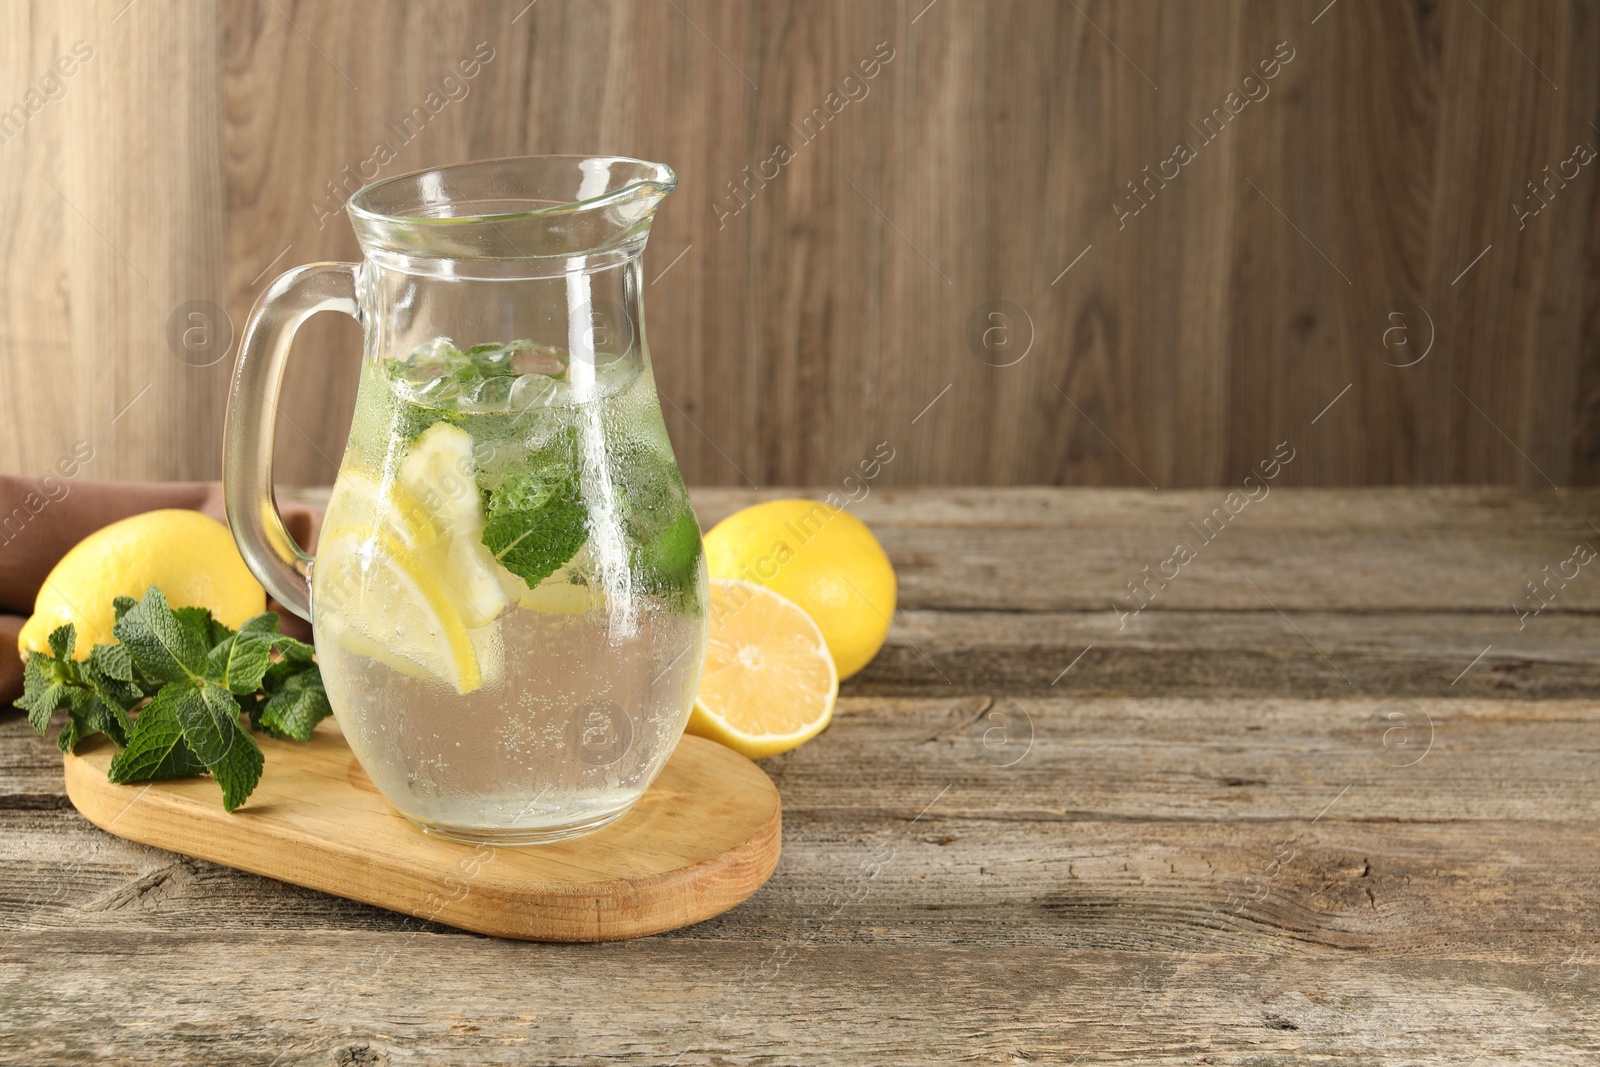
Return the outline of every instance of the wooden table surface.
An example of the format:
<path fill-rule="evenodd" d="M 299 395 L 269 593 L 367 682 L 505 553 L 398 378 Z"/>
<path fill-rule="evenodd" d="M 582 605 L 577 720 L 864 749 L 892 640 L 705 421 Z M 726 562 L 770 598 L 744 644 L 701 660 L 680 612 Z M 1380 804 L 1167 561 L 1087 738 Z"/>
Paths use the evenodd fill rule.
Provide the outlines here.
<path fill-rule="evenodd" d="M 835 722 L 814 742 L 765 764 L 783 793 L 785 854 L 771 882 L 743 906 L 707 923 L 645 941 L 547 946 L 482 938 L 125 842 L 87 825 L 64 799 L 59 756 L 10 711 L 0 721 L 0 1060 L 44 1065 L 112 1055 L 133 1063 L 299 1064 L 1206 1063 L 1578 1064 L 1600 1057 L 1599 713 L 1600 565 L 1568 563 L 1578 545 L 1600 546 L 1600 494 L 1459 490 L 1274 491 L 1239 514 L 1137 614 L 1122 619 L 1110 605 L 1225 498 L 1224 490 L 879 490 L 855 507 L 886 545 L 901 577 L 901 607 L 888 647 L 842 690 Z M 707 524 L 762 494 L 719 490 L 695 494 Z M 1536 616 L 1525 583 L 1576 570 Z"/>

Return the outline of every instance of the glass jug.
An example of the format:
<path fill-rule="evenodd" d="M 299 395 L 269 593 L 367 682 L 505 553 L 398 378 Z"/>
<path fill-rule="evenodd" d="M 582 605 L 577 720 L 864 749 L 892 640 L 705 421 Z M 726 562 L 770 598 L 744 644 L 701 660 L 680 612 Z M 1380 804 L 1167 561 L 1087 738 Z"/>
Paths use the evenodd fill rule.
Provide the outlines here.
<path fill-rule="evenodd" d="M 310 621 L 332 709 L 356 757 L 381 793 L 423 831 L 471 843 L 528 844 L 586 834 L 624 815 L 661 770 L 683 731 L 697 691 L 706 640 L 707 582 L 698 526 L 666 433 L 653 381 L 642 316 L 641 257 L 655 210 L 676 182 L 667 166 L 626 158 L 536 157 L 463 164 L 394 177 L 360 189 L 346 205 L 365 256 L 361 264 L 311 264 L 284 273 L 261 295 L 245 331 L 228 406 L 224 475 L 227 515 L 245 561 L 274 598 Z M 323 309 L 344 311 L 364 325 L 364 351 L 353 424 L 313 560 L 290 537 L 271 498 L 272 433 L 285 359 L 298 324 Z"/>

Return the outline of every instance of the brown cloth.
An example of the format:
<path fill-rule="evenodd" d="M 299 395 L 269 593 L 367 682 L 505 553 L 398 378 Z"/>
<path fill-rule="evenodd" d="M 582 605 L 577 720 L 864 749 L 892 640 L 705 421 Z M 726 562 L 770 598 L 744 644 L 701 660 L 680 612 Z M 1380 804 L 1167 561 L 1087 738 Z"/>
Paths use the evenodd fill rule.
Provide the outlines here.
<path fill-rule="evenodd" d="M 22 660 L 16 650 L 19 631 L 32 611 L 37 593 L 52 568 L 78 541 L 110 523 L 144 512 L 167 508 L 194 509 L 226 523 L 220 483 L 134 483 L 0 475 L 0 705 L 8 705 L 22 693 Z M 314 547 L 322 513 L 303 505 L 291 504 L 281 509 L 287 526 L 299 545 Z M 270 598 L 267 605 L 283 617 L 283 632 L 310 641 L 310 627 Z"/>

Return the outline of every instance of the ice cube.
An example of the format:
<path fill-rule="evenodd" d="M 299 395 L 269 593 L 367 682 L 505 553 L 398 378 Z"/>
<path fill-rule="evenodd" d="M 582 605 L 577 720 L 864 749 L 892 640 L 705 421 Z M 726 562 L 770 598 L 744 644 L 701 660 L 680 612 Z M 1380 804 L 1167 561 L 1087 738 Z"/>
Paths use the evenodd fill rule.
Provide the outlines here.
<path fill-rule="evenodd" d="M 429 357 L 412 361 L 408 360 L 403 366 L 402 375 L 403 380 L 414 387 L 419 387 L 445 375 L 450 367 L 444 360 Z"/>
<path fill-rule="evenodd" d="M 516 378 L 510 388 L 508 405 L 511 410 L 522 410 L 533 407 L 549 406 L 553 401 L 562 386 L 554 378 L 540 373 L 525 373 Z"/>
<path fill-rule="evenodd" d="M 511 364 L 516 350 L 512 345 L 490 344 L 477 345 L 468 350 L 467 356 L 485 376 L 514 374 Z"/>
<path fill-rule="evenodd" d="M 502 411 L 506 409 L 507 401 L 513 389 L 513 379 L 505 376 L 486 377 L 472 385 L 465 396 L 466 403 L 474 410 L 483 411 Z"/>
<path fill-rule="evenodd" d="M 454 378 L 442 376 L 433 379 L 415 390 L 415 398 L 418 402 L 437 407 L 452 406 L 460 395 L 460 385 Z"/>
<path fill-rule="evenodd" d="M 407 362 L 415 365 L 424 361 L 441 361 L 447 363 L 458 363 L 466 357 L 449 337 L 435 337 L 423 342 L 414 348 L 407 356 Z"/>
<path fill-rule="evenodd" d="M 533 374 L 540 374 L 554 377 L 563 375 L 566 370 L 566 354 L 550 347 L 527 342 L 527 347 L 521 349 L 512 356 L 511 363 L 515 372 L 522 375 Z"/>

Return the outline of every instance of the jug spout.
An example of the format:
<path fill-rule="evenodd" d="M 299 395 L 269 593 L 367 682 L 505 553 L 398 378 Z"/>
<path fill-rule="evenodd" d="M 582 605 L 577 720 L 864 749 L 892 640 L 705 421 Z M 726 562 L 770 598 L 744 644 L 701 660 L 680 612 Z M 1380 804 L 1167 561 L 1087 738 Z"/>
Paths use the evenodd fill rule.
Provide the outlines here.
<path fill-rule="evenodd" d="M 537 277 L 565 273 L 573 259 L 627 259 L 637 255 L 644 245 L 656 209 L 677 182 L 667 165 L 624 157 L 548 156 L 479 161 L 404 174 L 366 186 L 349 199 L 347 209 L 365 254 L 370 260 L 411 273 L 475 277 Z"/>

